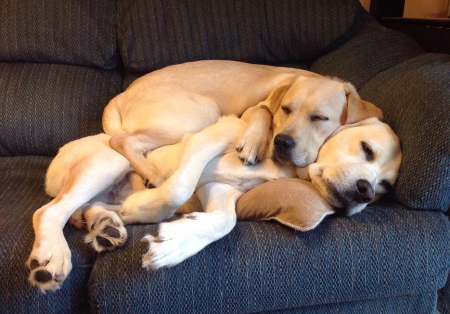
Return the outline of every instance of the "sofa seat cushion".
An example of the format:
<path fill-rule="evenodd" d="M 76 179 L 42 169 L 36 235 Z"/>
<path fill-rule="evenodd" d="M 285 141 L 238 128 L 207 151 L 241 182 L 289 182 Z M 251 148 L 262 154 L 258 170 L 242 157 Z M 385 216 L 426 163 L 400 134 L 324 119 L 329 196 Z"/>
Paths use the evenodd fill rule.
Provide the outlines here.
<path fill-rule="evenodd" d="M 117 94 L 122 90 L 122 80 L 117 70 L 108 71 L 95 68 L 67 65 L 27 63 L 0 63 L 0 113 L 0 156 L 29 155 L 37 155 L 54 156 L 60 147 L 72 140 L 82 137 L 102 132 L 101 118 L 104 106 Z"/>
<path fill-rule="evenodd" d="M 240 221 L 228 236 L 208 246 L 202 251 L 175 267 L 152 272 L 145 271 L 141 266 L 142 254 L 147 252 L 147 244 L 138 242 L 147 233 L 156 234 L 157 226 L 153 225 L 128 226 L 128 240 L 125 246 L 116 251 L 99 255 L 91 275 L 89 285 L 92 310 L 99 313 L 143 312 L 176 313 L 246 313 L 322 304 L 373 299 L 410 294 L 428 293 L 444 286 L 450 265 L 450 223 L 443 213 L 413 211 L 406 209 L 399 204 L 381 203 L 369 206 L 367 210 L 350 218 L 328 217 L 314 230 L 302 233 L 276 223 Z"/>
<path fill-rule="evenodd" d="M 151 71 L 173 64 L 204 59 L 226 59 L 257 63 L 274 63 L 286 61 L 303 61 L 318 57 L 331 45 L 338 41 L 354 23 L 359 2 L 355 0 L 341 0 L 337 1 L 321 0 L 283 1 L 282 5 L 276 0 L 237 1 L 219 0 L 191 0 L 187 1 L 169 0 L 156 0 L 152 1 L 118 1 L 117 33 L 121 55 L 125 65 L 128 69 L 136 71 Z"/>
<path fill-rule="evenodd" d="M 329 314 L 333 313 L 346 314 L 372 314 L 376 313 L 391 314 L 438 314 L 435 309 L 436 297 L 436 291 L 426 293 L 410 295 L 389 296 L 391 297 L 366 300 L 362 300 L 349 302 L 322 304 L 313 306 L 262 312 L 265 314 L 321 314 Z"/>
<path fill-rule="evenodd" d="M 446 284 L 443 288 L 439 290 L 438 295 L 438 311 L 440 311 L 440 313 L 450 313 L 450 274 L 448 280 Z"/>
<path fill-rule="evenodd" d="M 116 6 L 116 1 L 106 0 L 98 0 L 94 1 L 86 0 L 21 0 L 19 1 L 2 1 L 0 13 L 0 61 L 9 61 L 49 62 L 95 66 L 110 70 L 118 65 L 119 59 L 115 30 L 114 18 Z"/>
<path fill-rule="evenodd" d="M 72 251 L 72 271 L 60 290 L 43 295 L 37 288 L 31 286 L 28 280 L 28 271 L 25 265 L 33 246 L 34 234 L 32 223 L 33 212 L 51 200 L 44 192 L 44 176 L 51 159 L 47 157 L 27 157 L 0 157 L 0 233 L 1 237 L 0 246 L 0 287 L 1 313 L 88 313 L 87 290 L 87 281 L 96 256 L 94 252 L 83 240 L 85 233 L 73 227 L 66 227 L 64 233 Z"/>
<path fill-rule="evenodd" d="M 415 209 L 447 211 L 450 206 L 450 91 L 450 55 L 438 54 L 421 54 L 380 73 L 366 84 L 360 91 L 361 97 L 366 100 L 373 102 L 383 110 L 385 117 L 385 122 L 389 124 L 401 139 L 403 156 L 395 191 L 395 196 L 397 200 L 407 207 Z"/>

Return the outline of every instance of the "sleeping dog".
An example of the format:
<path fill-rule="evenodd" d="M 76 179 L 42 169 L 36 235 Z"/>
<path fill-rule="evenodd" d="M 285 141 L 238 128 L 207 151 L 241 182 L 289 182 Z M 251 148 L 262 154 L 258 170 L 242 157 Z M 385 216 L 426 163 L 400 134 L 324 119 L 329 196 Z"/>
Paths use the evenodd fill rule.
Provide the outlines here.
<path fill-rule="evenodd" d="M 362 101 L 352 84 L 328 78 L 303 70 L 256 65 L 230 61 L 199 61 L 172 66 L 150 73 L 137 80 L 123 93 L 111 100 L 104 111 L 103 124 L 106 134 L 69 143 L 61 149 L 47 172 L 46 192 L 56 198 L 38 210 L 32 218 L 36 236 L 33 250 L 27 265 L 32 272 L 29 279 L 43 290 L 58 288 L 71 270 L 70 252 L 61 230 L 73 212 L 85 204 L 100 200 L 108 204 L 117 204 L 127 196 L 134 194 L 122 204 L 120 217 L 125 223 L 140 222 L 158 222 L 172 215 L 173 209 L 199 182 L 195 179 L 210 160 L 209 154 L 222 154 L 233 146 L 237 151 L 237 166 L 243 167 L 241 160 L 250 165 L 264 159 L 273 163 L 268 174 L 251 182 L 251 177 L 242 176 L 243 191 L 257 183 L 292 175 L 295 166 L 305 167 L 316 160 L 319 149 L 327 138 L 340 127 L 372 117 L 382 117 L 381 111 L 371 103 Z M 220 128 L 216 135 L 220 143 L 194 148 L 203 164 L 191 166 L 188 154 L 185 168 L 194 173 L 193 181 L 180 184 L 173 192 L 165 190 L 175 178 L 179 150 L 191 141 L 185 140 L 179 144 L 185 133 L 195 139 L 209 134 L 205 127 L 218 128 L 214 123 L 224 114 L 242 115 L 240 122 L 218 124 L 239 130 Z M 85 211 L 88 228 L 105 235 L 89 237 L 97 250 L 123 243 L 125 235 L 122 223 L 116 214 L 107 213 L 95 207 Z M 137 193 L 131 184 L 141 179 L 130 173 L 131 168 L 157 188 L 156 193 L 161 196 L 155 203 L 144 191 Z M 147 160 L 162 154 L 166 157 L 159 164 Z M 114 216 L 110 221 L 97 218 L 97 212 Z M 172 153 L 164 155 L 168 144 Z M 183 197 L 171 197 L 174 191 Z M 151 210 L 158 204 L 160 211 Z M 146 215 L 153 211 L 154 217 Z M 245 170 L 244 175 L 253 173 Z M 111 209 L 118 211 L 117 205 Z"/>
<path fill-rule="evenodd" d="M 210 243 L 219 239 L 231 231 L 236 222 L 235 203 L 243 193 L 264 182 L 280 178 L 299 177 L 311 180 L 329 202 L 344 214 L 350 215 L 360 211 L 369 203 L 377 199 L 392 187 L 396 179 L 401 157 L 400 142 L 389 126 L 374 118 L 341 127 L 336 134 L 323 145 L 316 161 L 307 168 L 299 168 L 290 163 L 281 162 L 274 158 L 266 158 L 256 165 L 243 165 L 234 145 L 248 126 L 244 120 L 233 117 L 225 117 L 200 132 L 185 136 L 180 143 L 162 147 L 146 155 L 147 163 L 157 169 L 163 184 L 156 188 L 141 190 L 142 179 L 133 172 L 128 160 L 109 146 L 110 135 L 102 134 L 81 139 L 65 145 L 50 166 L 47 175 L 47 192 L 56 196 L 54 200 L 37 211 L 33 221 L 36 232 L 36 242 L 27 264 L 31 271 L 30 281 L 42 290 L 57 289 L 71 270 L 70 251 L 64 238 L 60 221 L 66 221 L 76 208 L 83 207 L 84 215 L 89 233 L 87 238 L 96 250 L 112 249 L 126 241 L 126 231 L 122 224 L 141 223 L 156 223 L 168 219 L 196 191 L 205 212 L 191 213 L 178 220 L 160 224 L 158 237 L 145 236 L 150 243 L 149 250 L 143 257 L 143 267 L 155 269 L 175 265 L 195 254 Z"/>
<path fill-rule="evenodd" d="M 150 73 L 138 79 L 130 85 L 126 91 L 113 98 L 105 108 L 103 116 L 103 126 L 105 133 L 111 136 L 110 146 L 127 158 L 135 171 L 156 187 L 163 182 L 157 181 L 158 171 L 147 164 L 144 155 L 155 148 L 178 143 L 185 134 L 193 134 L 216 122 L 218 118 L 224 115 L 238 115 L 247 122 L 247 128 L 236 142 L 236 148 L 239 152 L 239 157 L 247 164 L 253 164 L 264 158 L 267 144 L 271 142 L 270 131 L 272 120 L 266 111 L 274 115 L 276 146 L 274 152 L 279 160 L 292 163 L 300 167 L 305 167 L 315 160 L 319 149 L 325 140 L 341 125 L 354 123 L 370 117 L 382 117 L 382 111 L 372 104 L 361 100 L 355 88 L 350 84 L 324 77 L 312 72 L 293 68 L 277 67 L 222 60 L 205 60 L 174 65 Z"/>

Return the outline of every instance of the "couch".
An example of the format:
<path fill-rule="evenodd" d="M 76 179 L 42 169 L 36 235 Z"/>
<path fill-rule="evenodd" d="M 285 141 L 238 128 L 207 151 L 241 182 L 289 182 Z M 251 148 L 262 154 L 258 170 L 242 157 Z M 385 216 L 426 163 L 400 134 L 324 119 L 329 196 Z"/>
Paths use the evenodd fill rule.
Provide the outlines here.
<path fill-rule="evenodd" d="M 450 223 L 446 214 L 450 204 L 450 55 L 424 53 L 414 41 L 402 34 L 382 27 L 363 10 L 357 0 L 182 0 L 33 0 L 4 1 L 0 5 L 0 253 L 0 313 L 190 313 L 423 313 L 450 313 Z M 85 232 L 69 225 L 63 229 L 72 252 L 73 269 L 60 290 L 43 294 L 28 283 L 25 264 L 33 244 L 32 216 L 34 211 L 51 200 L 44 192 L 44 172 L 62 144 L 81 137 L 102 132 L 101 117 L 104 106 L 138 77 L 167 65 L 201 59 L 223 59 L 302 68 L 351 81 L 358 89 L 362 98 L 377 104 L 384 112 L 385 118 L 402 140 L 404 157 L 395 191 L 353 217 L 329 217 L 315 230 L 302 233 L 276 223 L 241 221 L 230 234 L 176 267 L 149 273 L 141 268 L 141 256 L 147 248 L 140 240 L 144 234 L 157 232 L 156 225 L 127 226 L 129 238 L 126 244 L 113 252 L 96 254 L 83 240 Z"/>

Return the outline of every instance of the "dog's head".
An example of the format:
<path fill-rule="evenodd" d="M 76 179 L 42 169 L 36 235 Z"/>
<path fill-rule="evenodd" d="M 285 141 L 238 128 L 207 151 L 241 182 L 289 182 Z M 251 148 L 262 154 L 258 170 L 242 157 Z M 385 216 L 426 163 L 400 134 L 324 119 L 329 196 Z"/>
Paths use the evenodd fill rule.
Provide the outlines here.
<path fill-rule="evenodd" d="M 399 139 L 389 126 L 375 118 L 371 118 L 354 124 L 341 127 L 336 134 L 325 143 L 320 150 L 317 161 L 308 167 L 309 176 L 312 182 L 339 214 L 349 216 L 359 212 L 365 208 L 367 204 L 377 200 L 384 194 L 392 189 L 397 177 L 402 155 Z"/>
<path fill-rule="evenodd" d="M 301 167 L 305 167 L 316 160 L 319 149 L 331 134 L 342 125 L 353 123 L 372 117 L 382 118 L 382 111 L 372 104 L 361 99 L 353 86 L 349 83 L 324 77 L 312 77 L 302 76 L 285 85 L 281 85 L 272 92 L 268 99 L 268 106 L 273 115 L 273 139 L 270 144 L 269 152 L 274 159 L 282 163 L 289 163 Z"/>

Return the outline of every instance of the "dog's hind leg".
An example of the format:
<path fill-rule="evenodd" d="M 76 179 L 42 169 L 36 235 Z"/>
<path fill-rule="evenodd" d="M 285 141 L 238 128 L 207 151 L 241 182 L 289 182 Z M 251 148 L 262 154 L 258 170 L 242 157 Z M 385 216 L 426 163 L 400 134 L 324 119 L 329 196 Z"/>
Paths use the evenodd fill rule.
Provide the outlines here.
<path fill-rule="evenodd" d="M 132 167 L 137 173 L 150 182 L 153 186 L 157 187 L 162 184 L 161 176 L 158 170 L 152 165 L 147 162 L 146 157 L 147 153 L 158 147 L 178 143 L 181 139 L 183 135 L 173 134 L 162 132 L 156 128 L 156 130 L 148 130 L 137 132 L 120 134 L 112 137 L 110 141 L 111 147 L 128 159 Z"/>
<path fill-rule="evenodd" d="M 129 170 L 129 162 L 122 156 L 108 147 L 95 150 L 96 154 L 84 156 L 75 163 L 66 174 L 67 178 L 62 185 L 56 198 L 36 211 L 33 216 L 33 226 L 35 233 L 35 240 L 33 249 L 27 262 L 27 266 L 31 272 L 28 280 L 42 291 L 58 289 L 69 273 L 72 267 L 71 260 L 71 253 L 63 233 L 63 228 L 70 216 L 84 204 L 88 202 L 126 174 Z M 64 156 L 57 156 L 53 162 L 64 160 Z"/>
<path fill-rule="evenodd" d="M 114 133 L 110 141 L 110 146 L 129 160 L 132 167 L 136 172 L 144 178 L 150 181 L 152 185 L 157 187 L 161 185 L 162 181 L 157 169 L 148 164 L 146 160 L 145 155 L 155 149 L 160 147 L 179 143 L 186 134 L 191 134 L 196 133 L 215 123 L 221 114 L 216 104 L 209 98 L 198 95 L 190 97 L 177 98 L 171 99 L 172 96 L 168 95 L 168 99 L 160 100 L 155 102 L 149 100 L 144 109 L 138 106 L 126 113 L 126 118 L 122 117 L 120 120 L 121 127 L 124 131 L 120 134 Z M 116 125 L 118 121 L 117 115 L 108 119 L 114 109 L 114 105 L 110 110 L 107 106 L 104 115 L 104 120 L 108 120 L 104 125 L 107 132 L 111 130 L 111 125 Z M 141 102 L 147 101 L 147 99 L 142 99 Z"/>
<path fill-rule="evenodd" d="M 190 198 L 196 187 L 206 165 L 210 161 L 215 157 L 225 153 L 228 149 L 232 148 L 236 140 L 246 126 L 245 122 L 234 117 L 224 117 L 215 124 L 206 128 L 200 132 L 185 137 L 181 143 L 178 165 L 172 175 L 158 188 L 141 191 L 134 194 L 126 199 L 120 212 L 120 217 L 125 224 L 140 223 L 157 223 L 172 217 L 176 210 Z"/>
<path fill-rule="evenodd" d="M 236 223 L 236 219 L 235 204 L 243 192 L 238 190 L 226 183 L 207 183 L 196 192 L 206 212 L 196 212 L 184 215 L 183 218 L 170 222 L 160 224 L 157 238 L 147 234 L 143 239 L 149 242 L 149 250 L 143 257 L 143 267 L 149 269 L 158 269 L 164 267 L 170 267 L 178 264 L 197 253 L 209 244 L 227 235 L 234 227 Z"/>

